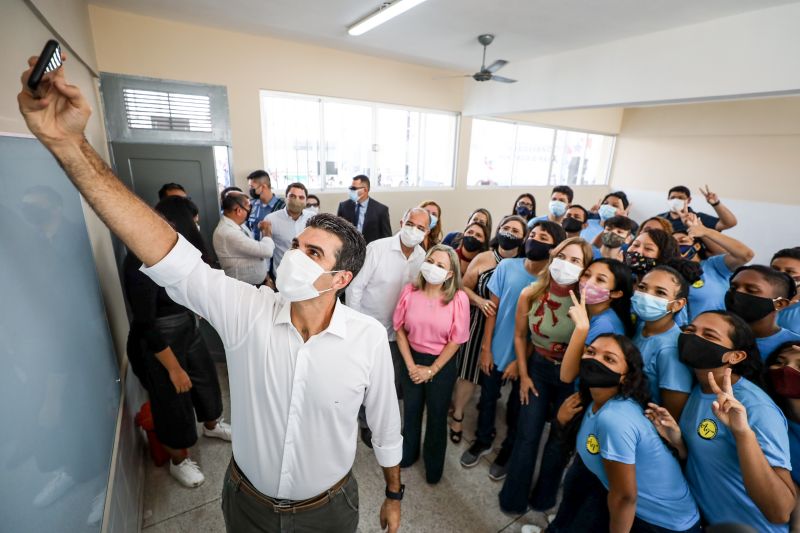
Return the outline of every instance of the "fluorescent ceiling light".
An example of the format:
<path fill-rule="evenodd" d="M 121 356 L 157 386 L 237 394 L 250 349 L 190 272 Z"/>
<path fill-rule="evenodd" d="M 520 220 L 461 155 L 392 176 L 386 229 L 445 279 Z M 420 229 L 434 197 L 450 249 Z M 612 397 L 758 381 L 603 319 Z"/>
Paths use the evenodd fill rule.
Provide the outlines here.
<path fill-rule="evenodd" d="M 426 0 L 396 0 L 393 2 L 386 2 L 376 11 L 357 22 L 348 28 L 348 33 L 353 36 L 359 36 L 369 31 L 395 17 L 409 10 L 425 1 Z"/>

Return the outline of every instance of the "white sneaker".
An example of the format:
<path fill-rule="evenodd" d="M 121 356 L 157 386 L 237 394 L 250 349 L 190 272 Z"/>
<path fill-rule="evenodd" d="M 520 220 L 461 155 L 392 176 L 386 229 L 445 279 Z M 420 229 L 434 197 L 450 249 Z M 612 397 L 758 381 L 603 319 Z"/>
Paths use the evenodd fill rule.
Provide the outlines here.
<path fill-rule="evenodd" d="M 533 525 L 523 525 L 521 529 L 521 533 L 541 533 L 543 529 L 539 526 Z"/>
<path fill-rule="evenodd" d="M 214 429 L 209 429 L 203 424 L 203 435 L 207 437 L 218 438 L 227 441 L 232 441 L 231 430 L 231 426 L 223 421 L 221 417 Z"/>
<path fill-rule="evenodd" d="M 60 470 L 54 476 L 44 487 L 35 498 L 33 503 L 37 507 L 45 507 L 50 505 L 63 496 L 75 485 L 75 481 L 66 471 Z"/>
<path fill-rule="evenodd" d="M 102 520 L 106 496 L 106 491 L 102 490 L 93 500 L 91 507 L 90 513 L 87 519 L 87 525 L 92 526 L 100 523 L 101 519 Z"/>
<path fill-rule="evenodd" d="M 200 470 L 198 464 L 187 457 L 184 461 L 177 465 L 175 465 L 170 459 L 169 464 L 169 470 L 171 475 L 183 485 L 188 488 L 194 488 L 200 486 L 205 480 L 204 476 Z"/>
<path fill-rule="evenodd" d="M 556 517 L 556 516 L 555 512 L 554 514 L 548 514 L 546 517 L 548 524 L 552 523 Z"/>

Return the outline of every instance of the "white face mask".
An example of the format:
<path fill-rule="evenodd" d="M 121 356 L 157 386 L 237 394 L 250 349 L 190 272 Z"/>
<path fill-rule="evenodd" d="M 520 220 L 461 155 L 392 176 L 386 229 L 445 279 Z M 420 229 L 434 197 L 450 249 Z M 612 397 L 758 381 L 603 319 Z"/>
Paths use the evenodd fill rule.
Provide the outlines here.
<path fill-rule="evenodd" d="M 317 206 L 310 206 L 305 209 L 308 211 L 309 211 L 315 215 L 319 213 L 319 207 Z"/>
<path fill-rule="evenodd" d="M 674 198 L 668 200 L 669 211 L 674 212 L 679 212 L 683 210 L 685 204 L 685 200 L 678 198 Z"/>
<path fill-rule="evenodd" d="M 402 244 L 408 247 L 414 247 L 424 241 L 425 233 L 414 226 L 404 225 L 401 229 L 399 233 Z"/>
<path fill-rule="evenodd" d="M 431 263 L 425 262 L 421 265 L 420 270 L 426 282 L 432 285 L 438 285 L 444 283 L 446 280 L 448 275 L 448 271 Z"/>
<path fill-rule="evenodd" d="M 342 272 L 340 270 L 327 272 L 310 258 L 300 249 L 288 250 L 284 255 L 276 273 L 276 286 L 281 295 L 291 302 L 302 301 L 315 298 L 326 292 L 333 290 L 333 287 L 320 292 L 314 287 L 314 283 L 322 274 Z"/>
<path fill-rule="evenodd" d="M 559 258 L 555 258 L 551 263 L 549 269 L 552 278 L 557 284 L 565 286 L 578 282 L 583 271 L 583 266 L 571 263 Z"/>

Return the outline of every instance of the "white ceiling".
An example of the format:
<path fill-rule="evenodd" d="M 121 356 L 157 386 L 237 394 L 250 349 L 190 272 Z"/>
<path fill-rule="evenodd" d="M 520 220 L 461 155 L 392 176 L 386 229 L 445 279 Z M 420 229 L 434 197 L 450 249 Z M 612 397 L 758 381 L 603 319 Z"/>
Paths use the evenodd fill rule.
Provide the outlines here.
<path fill-rule="evenodd" d="M 349 37 L 345 28 L 379 7 L 379 0 L 90 0 L 92 4 L 144 15 L 256 34 L 266 34 L 348 50 L 470 72 L 480 67 L 481 49 L 475 38 L 482 33 L 495 33 L 497 37 L 487 54 L 487 63 L 499 58 L 515 61 L 551 54 L 751 11 L 799 2 L 795 0 L 464 0 L 430 0 L 360 37 Z"/>

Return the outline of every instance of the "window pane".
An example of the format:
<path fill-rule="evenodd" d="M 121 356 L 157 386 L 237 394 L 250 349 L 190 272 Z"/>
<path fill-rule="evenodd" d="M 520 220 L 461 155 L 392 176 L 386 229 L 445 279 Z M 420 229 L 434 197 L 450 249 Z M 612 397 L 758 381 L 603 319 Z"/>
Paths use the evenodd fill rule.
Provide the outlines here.
<path fill-rule="evenodd" d="M 411 136 L 415 137 L 414 145 L 416 146 L 417 128 L 412 127 L 412 114 L 419 115 L 402 109 L 384 108 L 379 108 L 377 112 L 377 145 L 376 160 L 378 173 L 377 178 L 377 185 L 383 187 L 400 187 L 414 185 L 410 180 L 409 175 L 410 171 L 409 164 L 411 143 L 410 142 Z M 413 120 L 415 127 L 419 120 Z"/>
<path fill-rule="evenodd" d="M 323 159 L 326 187 L 345 187 L 350 186 L 352 177 L 359 174 L 364 174 L 372 178 L 372 110 L 370 106 L 335 102 L 323 102 L 324 118 L 324 136 Z"/>
<path fill-rule="evenodd" d="M 264 128 L 265 157 L 267 170 L 277 181 L 278 191 L 290 183 L 299 181 L 311 188 L 322 188 L 322 181 L 318 168 L 319 146 L 320 141 L 319 102 L 315 100 L 273 96 L 267 96 L 262 99 L 262 113 Z"/>
<path fill-rule="evenodd" d="M 550 166 L 555 130 L 549 128 L 521 125 L 517 125 L 517 130 L 513 174 L 513 185 L 547 185 L 548 174 Z"/>
<path fill-rule="evenodd" d="M 474 119 L 472 125 L 468 177 L 468 186 L 511 186 L 515 141 L 515 134 L 516 126 L 512 123 Z"/>
<path fill-rule="evenodd" d="M 551 171 L 551 184 L 588 185 L 603 184 L 607 183 L 607 177 L 610 160 L 613 151 L 614 137 L 610 136 L 571 131 L 562 131 L 557 132 L 553 167 Z"/>
<path fill-rule="evenodd" d="M 417 186 L 426 187 L 453 187 L 457 120 L 455 116 L 436 113 L 420 113 L 420 145 L 418 180 Z"/>

